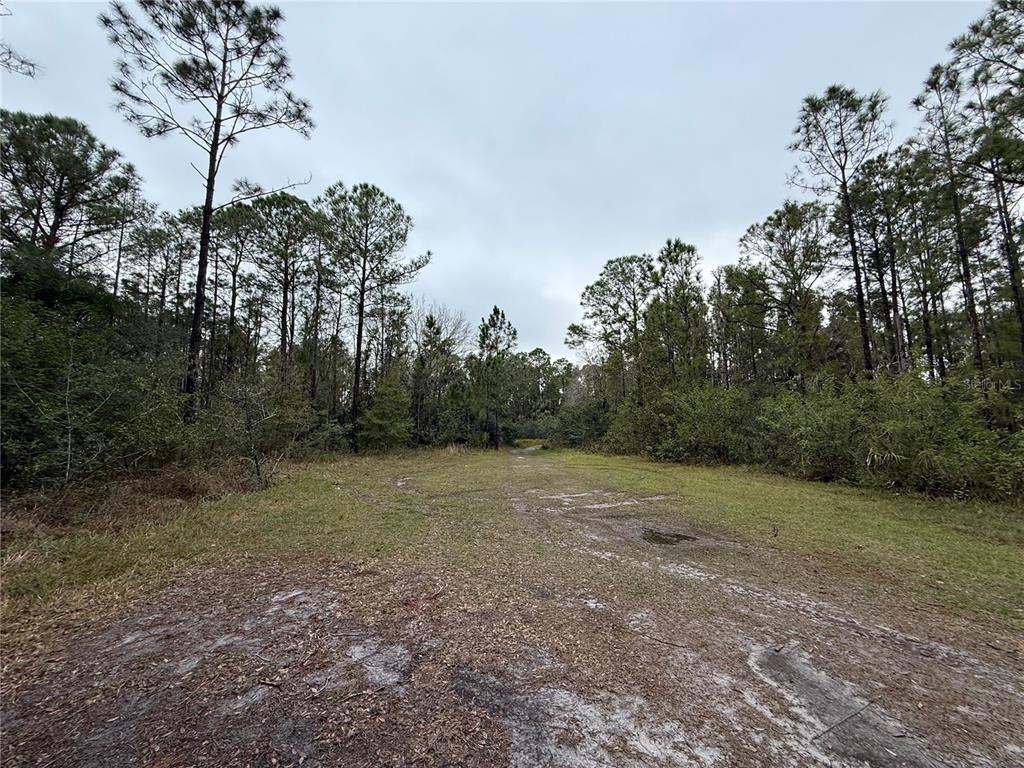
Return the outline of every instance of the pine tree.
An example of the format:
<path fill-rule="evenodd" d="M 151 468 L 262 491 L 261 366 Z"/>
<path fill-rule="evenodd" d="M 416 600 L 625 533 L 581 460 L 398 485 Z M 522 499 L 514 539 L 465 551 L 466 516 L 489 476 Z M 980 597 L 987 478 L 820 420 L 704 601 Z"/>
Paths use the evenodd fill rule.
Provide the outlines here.
<path fill-rule="evenodd" d="M 357 440 L 359 448 L 372 451 L 386 451 L 402 447 L 408 444 L 413 424 L 410 414 L 411 404 L 407 390 L 399 380 L 397 368 L 393 368 L 378 384 L 371 405 L 361 415 L 358 422 Z"/>

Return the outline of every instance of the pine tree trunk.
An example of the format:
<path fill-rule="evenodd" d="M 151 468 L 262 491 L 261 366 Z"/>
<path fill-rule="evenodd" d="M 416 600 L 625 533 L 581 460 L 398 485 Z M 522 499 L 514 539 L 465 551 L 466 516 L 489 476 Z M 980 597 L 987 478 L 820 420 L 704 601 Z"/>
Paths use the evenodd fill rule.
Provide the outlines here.
<path fill-rule="evenodd" d="M 279 321 L 279 331 L 280 335 L 279 348 L 281 374 L 283 379 L 287 371 L 288 364 L 289 304 L 290 289 L 289 280 L 289 270 L 287 261 L 286 259 L 282 273 L 282 284 L 281 309 Z"/>
<path fill-rule="evenodd" d="M 356 424 L 360 414 L 360 403 L 362 368 L 362 355 L 366 290 L 366 265 L 364 259 L 360 282 L 357 305 L 357 323 L 352 395 L 351 410 L 351 444 L 354 451 L 358 449 L 356 434 Z"/>
<path fill-rule="evenodd" d="M 1022 283 L 1020 259 L 1013 228 L 1013 220 L 1010 215 L 1008 202 L 1004 186 L 1001 180 L 996 179 L 995 186 L 998 213 L 1004 242 L 1003 247 L 1018 328 L 1020 351 L 1019 368 L 1024 369 L 1024 289 Z"/>
<path fill-rule="evenodd" d="M 856 234 L 852 205 L 847 184 L 844 178 L 841 185 L 841 200 L 844 211 L 848 240 L 855 281 L 855 297 L 861 338 L 864 370 L 869 372 L 873 371 L 873 364 L 868 320 Z"/>
<path fill-rule="evenodd" d="M 319 334 L 321 303 L 322 275 L 318 257 L 316 269 L 314 288 L 314 306 L 311 321 L 311 329 L 309 373 L 309 398 L 315 405 L 318 385 L 317 374 L 319 343 Z"/>
<path fill-rule="evenodd" d="M 183 389 L 186 396 L 185 420 L 190 422 L 194 419 L 197 409 L 196 393 L 198 385 L 200 356 L 202 340 L 202 323 L 205 307 L 205 293 L 210 245 L 218 153 L 220 140 L 223 104 L 219 102 L 217 106 L 209 152 L 201 226 L 195 293 L 189 340 L 185 380 Z"/>
<path fill-rule="evenodd" d="M 949 193 L 952 210 L 956 248 L 959 259 L 967 318 L 971 327 L 974 367 L 980 371 L 984 370 L 981 333 L 977 314 L 969 251 L 967 247 L 962 214 L 961 202 L 948 134 L 944 131 L 943 136 L 944 158 L 949 179 Z"/>
<path fill-rule="evenodd" d="M 889 295 L 886 285 L 886 277 L 882 256 L 881 247 L 877 239 L 876 233 L 872 230 L 871 234 L 873 247 L 872 252 L 872 262 L 874 267 L 879 289 L 879 297 L 882 304 L 885 337 L 890 356 L 890 366 L 899 371 L 899 359 L 897 351 L 898 344 L 894 327 Z"/>

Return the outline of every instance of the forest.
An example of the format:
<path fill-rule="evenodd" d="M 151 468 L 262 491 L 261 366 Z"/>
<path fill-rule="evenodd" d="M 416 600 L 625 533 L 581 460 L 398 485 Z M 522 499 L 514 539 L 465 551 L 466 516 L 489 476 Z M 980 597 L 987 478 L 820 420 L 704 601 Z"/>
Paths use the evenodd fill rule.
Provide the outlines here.
<path fill-rule="evenodd" d="M 451 307 L 426 305 L 412 297 L 417 274 L 437 256 L 408 249 L 415 214 L 373 183 L 345 179 L 318 191 L 300 183 L 269 190 L 219 173 L 223 158 L 253 130 L 314 132 L 314 106 L 292 91 L 280 10 L 263 5 L 145 0 L 135 9 L 115 1 L 100 19 L 119 61 L 111 73 L 118 113 L 154 142 L 190 142 L 198 159 L 194 207 L 170 212 L 147 200 L 146 187 L 130 160 L 72 116 L 2 111 L 2 469 L 4 492 L 71 487 L 173 466 L 241 466 L 257 485 L 268 486 L 281 459 L 454 444 L 495 448 L 524 439 L 671 461 L 756 465 L 807 478 L 990 499 L 1015 499 L 1024 493 L 1024 292 L 1021 269 L 1024 174 L 1024 6 L 1017 0 L 999 0 L 937 56 L 914 104 L 921 118 L 911 138 L 896 144 L 884 94 L 834 85 L 793 105 L 792 172 L 792 198 L 748 227 L 732 264 L 704 269 L 698 247 L 673 233 L 659 252 L 612 257 L 581 294 L 581 320 L 566 331 L 576 362 L 518 348 L 515 321 L 498 307 L 476 324 Z M 32 76 L 32 63 L 5 49 L 6 76 Z"/>
<path fill-rule="evenodd" d="M 0 2 L 5 97 L 0 122 L 0 764 L 10 768 L 124 766 L 515 768 L 1008 768 L 1022 765 L 1024 707 L 1024 0 L 969 6 L 848 3 L 294 3 L 279 7 L 241 0 L 118 0 L 90 5 Z M 837 82 L 841 68 L 862 87 L 869 57 L 914 104 Z M 339 72 L 352 63 L 399 124 L 392 134 Z M 738 116 L 751 143 L 739 164 L 706 142 Z M 793 73 L 808 64 L 806 32 L 837 57 L 826 71 Z M 713 68 L 722 53 L 765 65 L 765 78 Z M 701 93 L 733 83 L 748 97 L 693 109 Z M 699 120 L 672 167 L 660 140 Z M 701 222 L 716 209 L 733 211 L 726 239 Z M 371 136 L 337 123 L 358 108 Z M 652 145 L 644 116 L 668 126 Z M 596 178 L 618 181 L 582 202 Z M 765 47 L 736 56 L 738 39 Z M 878 43 L 907 37 L 906 53 Z"/>

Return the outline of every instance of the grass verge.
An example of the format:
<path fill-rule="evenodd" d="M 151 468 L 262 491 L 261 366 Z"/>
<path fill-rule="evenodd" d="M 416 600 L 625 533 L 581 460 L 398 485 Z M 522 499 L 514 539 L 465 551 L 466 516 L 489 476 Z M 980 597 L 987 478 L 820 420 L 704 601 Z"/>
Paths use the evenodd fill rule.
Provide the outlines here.
<path fill-rule="evenodd" d="M 62 592 L 117 578 L 143 580 L 181 563 L 199 559 L 242 558 L 311 553 L 333 553 L 383 557 L 409 545 L 428 520 L 425 511 L 397 494 L 392 481 L 410 459 L 378 457 L 350 458 L 292 469 L 269 490 L 247 493 L 231 493 L 211 503 L 194 504 L 167 519 L 144 522 L 125 529 L 104 530 L 74 529 L 12 545 L 4 553 L 3 596 L 9 610 L 47 601 Z"/>

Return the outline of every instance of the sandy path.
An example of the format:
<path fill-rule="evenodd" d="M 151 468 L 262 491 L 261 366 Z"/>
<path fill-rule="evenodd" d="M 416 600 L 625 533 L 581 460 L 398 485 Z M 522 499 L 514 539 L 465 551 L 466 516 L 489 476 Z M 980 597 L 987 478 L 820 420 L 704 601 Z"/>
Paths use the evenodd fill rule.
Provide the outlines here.
<path fill-rule="evenodd" d="M 4 765 L 353 765 L 652 766 L 1016 766 L 1024 763 L 1024 651 L 1018 638 L 882 595 L 878 585 L 822 575 L 820 564 L 688 524 L 677 499 L 665 496 L 637 497 L 587 484 L 534 452 L 509 454 L 505 473 L 491 487 L 468 475 L 465 491 L 500 505 L 500 514 L 474 537 L 471 557 L 452 555 L 444 544 L 454 522 L 439 515 L 430 535 L 409 558 L 355 563 L 322 558 L 189 568 L 169 588 L 146 592 L 103 619 L 82 613 L 20 638 L 5 675 Z M 430 505 L 430 495 L 413 476 L 392 479 L 394 486 Z"/>

